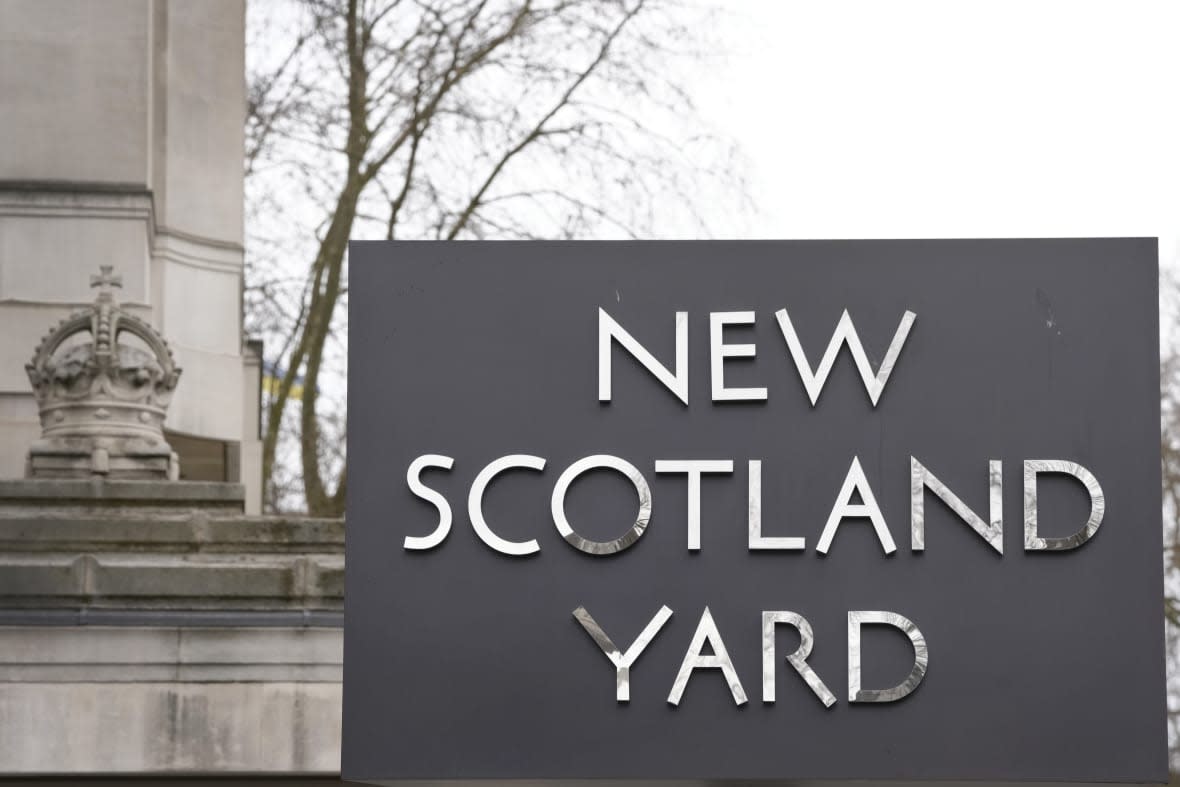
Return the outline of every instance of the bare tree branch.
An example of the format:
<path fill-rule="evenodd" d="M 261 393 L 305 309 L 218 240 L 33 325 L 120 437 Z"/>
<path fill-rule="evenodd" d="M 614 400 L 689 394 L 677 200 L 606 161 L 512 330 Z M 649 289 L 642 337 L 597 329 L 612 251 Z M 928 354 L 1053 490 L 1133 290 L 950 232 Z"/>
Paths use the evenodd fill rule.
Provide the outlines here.
<path fill-rule="evenodd" d="M 271 0 L 266 27 L 288 36 L 251 60 L 259 64 L 250 79 L 259 106 L 248 153 L 248 303 L 255 311 L 248 320 L 268 338 L 270 367 L 278 377 L 267 390 L 263 452 L 270 505 L 300 506 L 318 515 L 342 512 L 345 491 L 343 393 L 347 242 L 351 238 L 511 238 L 639 237 L 654 230 L 659 212 L 675 207 L 679 219 L 701 227 L 694 203 L 702 178 L 728 179 L 728 168 L 708 165 L 684 152 L 698 143 L 672 137 L 691 115 L 691 103 L 671 60 L 695 60 L 694 42 L 709 26 L 685 20 L 683 0 Z M 708 133 L 694 126 L 690 140 L 708 139 Z M 300 260 L 304 269 L 293 276 L 292 262 Z"/>

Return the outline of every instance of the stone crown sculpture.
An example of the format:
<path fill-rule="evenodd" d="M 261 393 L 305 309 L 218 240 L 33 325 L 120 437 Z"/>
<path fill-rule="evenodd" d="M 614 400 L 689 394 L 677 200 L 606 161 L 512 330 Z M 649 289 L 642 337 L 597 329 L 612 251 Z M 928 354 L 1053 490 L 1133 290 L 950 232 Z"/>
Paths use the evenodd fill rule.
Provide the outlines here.
<path fill-rule="evenodd" d="M 177 457 L 163 436 L 163 421 L 180 373 L 166 341 L 150 324 L 119 307 L 110 288 L 123 286 L 121 277 L 112 274 L 112 266 L 100 266 L 100 275 L 91 277 L 91 286 L 100 290 L 93 306 L 64 319 L 42 340 L 26 369 L 39 406 L 42 435 L 29 450 L 28 472 L 33 477 L 98 477 L 133 479 L 177 479 L 179 470 Z"/>

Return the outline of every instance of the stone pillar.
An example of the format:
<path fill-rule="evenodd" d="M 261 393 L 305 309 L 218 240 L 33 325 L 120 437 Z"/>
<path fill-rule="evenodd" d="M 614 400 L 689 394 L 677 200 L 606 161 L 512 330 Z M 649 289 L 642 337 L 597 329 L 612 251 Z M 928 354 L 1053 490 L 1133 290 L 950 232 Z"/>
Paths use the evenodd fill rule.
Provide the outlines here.
<path fill-rule="evenodd" d="M 5 108 L 0 150 L 0 322 L 5 326 L 0 349 L 0 478 L 24 475 L 26 449 L 40 434 L 37 409 L 23 369 L 29 353 L 49 327 L 89 303 L 88 276 L 101 265 L 112 265 L 122 276 L 121 304 L 167 337 L 190 383 L 178 389 L 164 425 L 185 475 L 186 453 L 195 454 L 189 465 L 203 479 L 244 483 L 252 511 L 258 510 L 260 478 L 256 392 L 247 389 L 254 376 L 242 333 L 244 49 L 244 0 L 107 0 L 101 4 L 54 0 L 7 0 L 0 4 L 0 104 Z"/>

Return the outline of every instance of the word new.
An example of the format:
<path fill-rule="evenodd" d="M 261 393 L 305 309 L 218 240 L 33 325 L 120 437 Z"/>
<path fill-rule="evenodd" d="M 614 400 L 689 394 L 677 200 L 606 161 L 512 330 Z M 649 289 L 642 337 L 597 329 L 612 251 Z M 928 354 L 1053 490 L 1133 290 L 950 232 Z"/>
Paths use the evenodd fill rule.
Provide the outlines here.
<path fill-rule="evenodd" d="M 781 309 L 774 314 L 811 404 L 815 406 L 842 347 L 846 343 L 874 408 L 876 407 L 916 318 L 916 313 L 905 311 L 877 372 L 873 371 L 858 334 L 847 311 L 843 312 L 832 337 L 817 368 L 812 370 L 787 310 Z M 689 404 L 688 371 L 688 312 L 675 312 L 676 350 L 675 370 L 671 371 L 604 310 L 598 309 L 598 399 L 603 402 L 610 402 L 612 386 L 611 348 L 612 340 L 626 350 L 685 405 Z M 725 386 L 724 363 L 726 358 L 754 358 L 757 346 L 750 344 L 727 344 L 724 340 L 724 328 L 729 325 L 752 325 L 756 319 L 753 311 L 710 312 L 710 372 L 712 401 L 760 401 L 769 398 L 765 387 L 733 388 Z"/>

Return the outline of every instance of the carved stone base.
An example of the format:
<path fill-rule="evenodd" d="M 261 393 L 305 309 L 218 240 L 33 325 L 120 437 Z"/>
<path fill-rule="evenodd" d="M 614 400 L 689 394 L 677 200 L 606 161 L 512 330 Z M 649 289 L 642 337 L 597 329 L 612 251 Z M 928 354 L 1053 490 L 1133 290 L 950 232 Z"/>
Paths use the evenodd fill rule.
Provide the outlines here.
<path fill-rule="evenodd" d="M 166 442 L 142 438 L 109 438 L 53 437 L 36 440 L 30 448 L 28 463 L 28 475 L 33 478 L 85 478 L 95 476 L 111 479 L 142 480 L 176 480 L 179 476 L 178 456 Z"/>
<path fill-rule="evenodd" d="M 203 482 L 115 481 L 94 478 L 0 480 L 0 773 L 0 780 L 49 774 L 53 784 L 86 783 L 91 774 L 103 774 L 109 787 L 145 774 L 168 774 L 138 783 L 169 783 L 192 774 L 202 782 L 311 784 L 306 772 L 334 772 L 339 765 L 344 559 L 343 520 L 243 516 L 245 489 L 239 484 Z"/>

